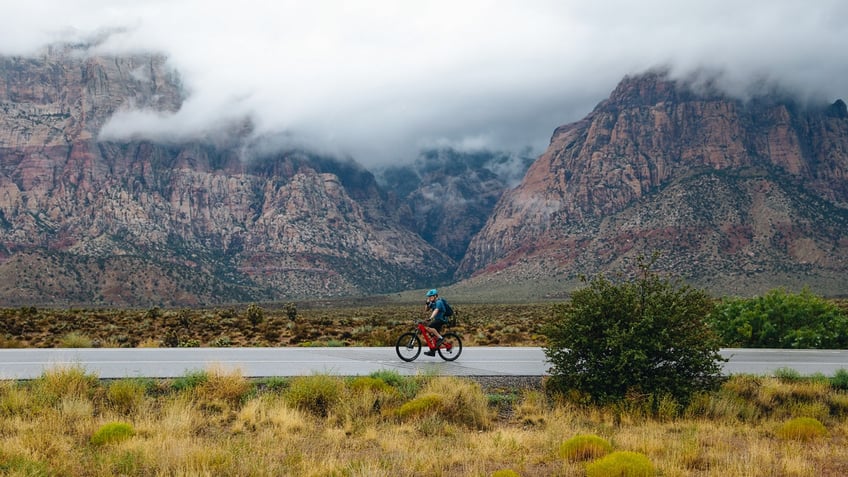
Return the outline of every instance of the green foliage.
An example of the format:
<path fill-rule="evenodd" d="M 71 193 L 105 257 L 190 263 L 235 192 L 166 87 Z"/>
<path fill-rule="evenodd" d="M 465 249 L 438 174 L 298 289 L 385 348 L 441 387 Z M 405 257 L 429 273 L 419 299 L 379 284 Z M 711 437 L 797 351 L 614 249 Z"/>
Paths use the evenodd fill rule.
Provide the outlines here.
<path fill-rule="evenodd" d="M 265 319 L 265 310 L 256 304 L 250 304 L 247 308 L 246 312 L 246 316 L 248 320 L 251 324 L 254 329 Z"/>
<path fill-rule="evenodd" d="M 186 373 L 185 375 L 174 380 L 172 384 L 172 388 L 177 391 L 183 391 L 192 390 L 205 383 L 209 380 L 209 375 L 206 371 L 200 370 L 194 370 Z"/>
<path fill-rule="evenodd" d="M 588 286 L 573 293 L 570 305 L 558 308 L 543 331 L 549 340 L 545 352 L 552 365 L 548 389 L 555 392 L 585 396 L 590 401 L 601 404 L 619 402 L 629 395 L 652 395 L 658 398 L 652 401 L 659 404 L 661 396 L 667 396 L 685 405 L 692 393 L 716 388 L 722 381 L 718 340 L 703 320 L 712 308 L 712 300 L 703 292 L 659 277 L 648 270 L 650 265 L 642 263 L 642 277 L 616 285 L 604 277 L 594 278 Z"/>
<path fill-rule="evenodd" d="M 594 459 L 604 456 L 612 451 L 612 446 L 607 440 L 595 435 L 579 435 L 566 440 L 560 447 L 559 452 L 561 457 L 570 461 L 578 461 Z"/>
<path fill-rule="evenodd" d="M 838 369 L 831 380 L 831 386 L 835 389 L 844 391 L 848 391 L 848 369 L 842 368 Z"/>
<path fill-rule="evenodd" d="M 286 401 L 291 405 L 299 409 L 305 410 L 320 417 L 327 417 L 330 411 L 344 396 L 345 388 L 344 381 L 337 377 L 326 375 L 313 375 L 315 376 L 295 377 L 290 383 L 284 394 Z"/>
<path fill-rule="evenodd" d="M 98 446 L 113 443 L 117 443 L 125 440 L 131 437 L 135 434 L 135 430 L 131 424 L 122 422 L 113 422 L 102 425 L 92 436 L 91 439 L 91 443 Z"/>
<path fill-rule="evenodd" d="M 498 470 L 492 473 L 490 477 L 520 477 L 520 474 L 510 469 L 501 469 L 503 470 Z"/>
<path fill-rule="evenodd" d="M 289 302 L 284 305 L 286 315 L 289 320 L 293 321 L 297 321 L 297 309 L 296 304 L 292 302 Z"/>
<path fill-rule="evenodd" d="M 789 420 L 780 426 L 776 432 L 777 437 L 786 440 L 800 440 L 805 441 L 827 436 L 828 432 L 822 423 L 814 418 L 803 417 Z"/>
<path fill-rule="evenodd" d="M 807 288 L 796 295 L 781 289 L 775 289 L 763 296 L 749 299 L 743 298 L 725 298 L 715 308 L 708 318 L 710 325 L 720 337 L 724 346 L 759 348 L 830 348 L 839 349 L 848 347 L 848 318 L 837 305 L 812 294 Z"/>
<path fill-rule="evenodd" d="M 647 477 L 654 476 L 656 472 L 654 465 L 646 456 L 640 453 L 627 451 L 617 451 L 587 465 L 586 472 L 586 477 L 612 477 L 616 476 L 627 477 Z"/>

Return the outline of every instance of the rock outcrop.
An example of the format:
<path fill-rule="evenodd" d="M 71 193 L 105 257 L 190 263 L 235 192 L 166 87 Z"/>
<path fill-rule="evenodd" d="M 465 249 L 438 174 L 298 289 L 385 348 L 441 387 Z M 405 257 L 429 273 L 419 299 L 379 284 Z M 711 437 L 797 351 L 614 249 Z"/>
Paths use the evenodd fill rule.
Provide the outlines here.
<path fill-rule="evenodd" d="M 50 50 L 38 59 L 0 58 L 0 283 L 0 304 L 186 305 L 379 293 L 426 285 L 451 276 L 455 262 L 391 219 L 390 207 L 371 173 L 354 164 L 297 152 L 253 153 L 245 135 L 236 131 L 227 136 L 176 143 L 144 141 L 113 142 L 98 140 L 99 131 L 115 112 L 130 107 L 165 112 L 178 110 L 182 100 L 179 77 L 166 69 L 164 59 L 152 55 L 127 58 L 90 57 L 70 48 Z"/>
<path fill-rule="evenodd" d="M 473 239 L 457 273 L 461 277 L 473 277 L 470 281 L 562 283 L 563 288 L 576 283 L 579 275 L 633 273 L 638 256 L 660 255 L 655 267 L 718 293 L 758 293 L 777 286 L 795 287 L 810 285 L 820 293 L 843 294 L 848 272 L 848 124 L 842 100 L 827 107 L 804 106 L 768 95 L 743 102 L 717 93 L 706 93 L 667 78 L 664 73 L 651 73 L 627 78 L 583 120 L 557 128 L 546 152 L 532 165 L 520 186 L 504 194 L 483 230 Z"/>

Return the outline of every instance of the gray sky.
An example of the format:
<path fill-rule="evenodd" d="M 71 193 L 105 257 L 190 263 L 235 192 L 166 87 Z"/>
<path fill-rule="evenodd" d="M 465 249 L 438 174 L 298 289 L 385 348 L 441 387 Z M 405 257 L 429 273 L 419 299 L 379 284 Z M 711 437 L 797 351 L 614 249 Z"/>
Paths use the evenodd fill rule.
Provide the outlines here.
<path fill-rule="evenodd" d="M 168 117 L 148 111 L 125 111 L 106 126 L 113 136 L 183 132 L 193 134 L 242 117 L 251 117 L 260 133 L 285 133 L 293 142 L 329 152 L 348 153 L 367 165 L 412 157 L 421 147 L 444 146 L 517 150 L 530 146 L 538 153 L 545 148 L 555 127 L 582 118 L 626 76 L 659 66 L 668 66 L 675 75 L 687 75 L 696 70 L 721 72 L 722 83 L 731 91 L 742 94 L 754 82 L 776 81 L 805 98 L 831 101 L 848 96 L 848 1 L 840 0 L 505 0 L 354 0 L 0 0 L 0 54 L 28 55 L 50 42 L 87 39 L 105 31 L 113 32 L 97 52 L 119 53 L 151 50 L 164 53 L 182 77 L 190 95 L 181 111 Z"/>

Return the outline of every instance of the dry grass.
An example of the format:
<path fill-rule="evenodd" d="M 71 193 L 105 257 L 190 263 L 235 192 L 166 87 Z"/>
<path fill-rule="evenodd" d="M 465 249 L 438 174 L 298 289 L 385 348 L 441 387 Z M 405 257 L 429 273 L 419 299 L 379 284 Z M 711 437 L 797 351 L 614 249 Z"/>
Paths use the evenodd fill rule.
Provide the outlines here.
<path fill-rule="evenodd" d="M 579 436 L 595 436 L 625 456 L 644 455 L 661 476 L 835 476 L 848 474 L 848 419 L 837 403 L 845 401 L 845 391 L 825 388 L 816 379 L 785 382 L 775 378 L 734 377 L 718 392 L 703 397 L 677 417 L 630 414 L 617 407 L 590 407 L 548 398 L 542 392 L 516 390 L 507 413 L 474 382 L 452 377 L 403 377 L 389 372 L 349 379 L 326 376 L 305 377 L 263 387 L 232 372 L 214 370 L 165 382 L 124 381 L 102 382 L 75 369 L 52 370 L 33 382 L 0 382 L 0 475 L 236 475 L 375 476 L 462 475 L 583 476 L 601 454 L 582 460 L 563 456 L 564 444 Z M 104 429 L 111 430 L 105 446 L 100 442 Z M 812 410 L 819 415 L 814 418 L 796 413 Z"/>

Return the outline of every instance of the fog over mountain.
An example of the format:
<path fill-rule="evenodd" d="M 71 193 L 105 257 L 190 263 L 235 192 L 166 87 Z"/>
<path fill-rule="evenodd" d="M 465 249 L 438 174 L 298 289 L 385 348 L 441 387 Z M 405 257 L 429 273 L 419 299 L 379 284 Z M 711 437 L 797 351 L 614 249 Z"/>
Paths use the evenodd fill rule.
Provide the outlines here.
<path fill-rule="evenodd" d="M 162 52 L 185 86 L 185 101 L 176 113 L 131 109 L 117 113 L 101 132 L 104 138 L 178 139 L 211 133 L 247 120 L 255 135 L 284 137 L 286 145 L 351 156 L 367 165 L 384 165 L 399 159 L 412 161 L 422 149 L 544 151 L 555 126 L 581 118 L 612 90 L 623 76 L 659 67 L 668 68 L 674 78 L 696 74 L 739 96 L 776 83 L 802 100 L 829 101 L 846 96 L 847 62 L 842 59 L 848 45 L 848 3 L 841 0 L 765 0 L 733 1 L 613 0 L 590 2 L 571 0 L 490 1 L 482 0 L 412 2 L 319 0 L 315 2 L 242 0 L 30 0 L 26 2 L 0 1 L 0 55 L 37 55 L 45 45 L 61 42 L 89 43 L 93 54 L 123 54 L 142 51 Z"/>

